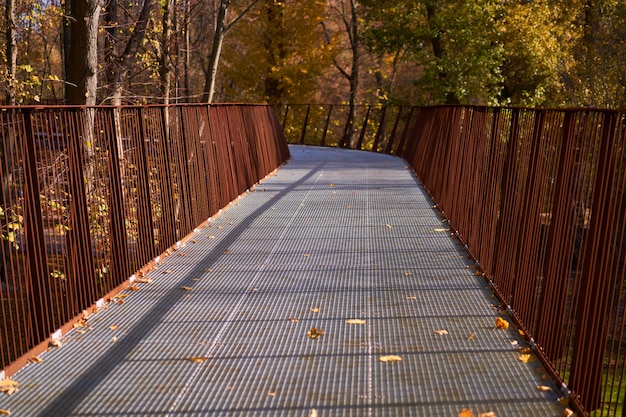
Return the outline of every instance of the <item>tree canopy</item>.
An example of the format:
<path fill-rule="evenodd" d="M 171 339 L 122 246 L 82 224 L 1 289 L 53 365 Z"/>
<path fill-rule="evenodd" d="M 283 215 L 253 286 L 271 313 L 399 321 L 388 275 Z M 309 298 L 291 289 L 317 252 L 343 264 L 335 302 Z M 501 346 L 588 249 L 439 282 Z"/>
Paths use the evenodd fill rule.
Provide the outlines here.
<path fill-rule="evenodd" d="M 0 86 L 5 104 L 80 102 L 113 103 L 194 102 L 204 100 L 282 103 L 369 103 L 428 104 L 451 103 L 555 107 L 576 106 L 623 108 L 626 104 L 626 5 L 620 0 L 565 0 L 561 2 L 514 0 L 58 0 L 3 0 L 0 64 Z M 83 53 L 91 50 L 91 65 Z"/>

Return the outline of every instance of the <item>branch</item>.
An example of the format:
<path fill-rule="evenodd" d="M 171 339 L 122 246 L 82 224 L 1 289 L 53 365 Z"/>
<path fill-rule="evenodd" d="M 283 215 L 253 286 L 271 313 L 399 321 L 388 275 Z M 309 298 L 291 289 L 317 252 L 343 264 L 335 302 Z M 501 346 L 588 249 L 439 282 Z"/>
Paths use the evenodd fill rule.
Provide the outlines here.
<path fill-rule="evenodd" d="M 258 0 L 253 0 L 246 8 L 246 9 L 242 11 L 239 15 L 228 24 L 224 26 L 223 32 L 225 33 L 229 30 L 246 14 L 260 1 Z"/>
<path fill-rule="evenodd" d="M 346 70 L 339 64 L 336 58 L 333 58 L 333 63 L 335 66 L 343 76 L 349 80 L 350 78 L 350 74 L 348 74 Z M 320 24 L 322 25 L 323 29 L 323 36 L 325 41 L 327 45 L 330 45 L 331 43 L 329 32 L 324 21 L 321 21 Z"/>

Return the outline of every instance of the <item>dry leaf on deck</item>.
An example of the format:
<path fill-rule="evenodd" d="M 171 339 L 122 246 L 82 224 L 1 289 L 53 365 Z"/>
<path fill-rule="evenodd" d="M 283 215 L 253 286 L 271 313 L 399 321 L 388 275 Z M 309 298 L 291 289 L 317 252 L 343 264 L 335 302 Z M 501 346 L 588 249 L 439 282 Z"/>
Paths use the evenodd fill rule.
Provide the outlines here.
<path fill-rule="evenodd" d="M 347 322 L 345 323 L 352 324 L 356 324 L 361 325 L 366 323 L 366 321 L 361 319 L 349 319 L 345 321 Z"/>
<path fill-rule="evenodd" d="M 148 278 L 142 278 L 140 277 L 135 279 L 135 282 L 140 283 L 151 283 L 152 281 L 152 279 Z"/>
<path fill-rule="evenodd" d="M 447 330 L 446 330 L 440 329 L 442 330 L 434 330 L 435 334 L 442 335 L 447 335 L 449 334 Z"/>
<path fill-rule="evenodd" d="M 319 308 L 315 307 L 316 308 L 311 308 L 310 311 L 314 313 L 318 313 L 319 312 Z"/>
<path fill-rule="evenodd" d="M 9 379 L 5 379 L 1 381 L 0 382 L 0 392 L 3 392 L 8 395 L 11 395 L 18 391 L 19 382 Z"/>
<path fill-rule="evenodd" d="M 298 323 L 298 319 L 294 317 L 290 317 L 292 318 L 289 318 L 289 321 L 293 323 Z"/>
<path fill-rule="evenodd" d="M 311 339 L 316 339 L 320 337 L 324 334 L 324 330 L 322 329 L 318 329 L 314 327 L 312 327 L 307 334 L 307 338 L 308 337 Z"/>
<path fill-rule="evenodd" d="M 470 334 L 467 338 L 467 340 L 471 341 L 472 340 L 476 337 L 476 333 L 474 332 Z"/>
<path fill-rule="evenodd" d="M 173 272 L 172 270 L 167 270 L 163 271 L 163 274 L 169 274 Z"/>
<path fill-rule="evenodd" d="M 496 412 L 490 411 L 485 413 L 481 413 L 477 416 L 480 417 L 497 417 L 495 413 Z"/>
<path fill-rule="evenodd" d="M 408 277 L 410 276 L 413 276 L 413 273 L 409 271 L 408 271 L 403 274 Z"/>
<path fill-rule="evenodd" d="M 314 408 L 312 408 L 309 417 L 318 417 L 318 414 L 316 409 Z"/>
<path fill-rule="evenodd" d="M 562 413 L 562 417 L 573 417 L 575 414 L 572 409 L 566 408 L 565 408 Z"/>
<path fill-rule="evenodd" d="M 463 408 L 459 413 L 458 416 L 461 417 L 474 417 L 473 413 L 472 412 L 470 409 Z"/>
<path fill-rule="evenodd" d="M 496 328 L 507 330 L 509 326 L 509 322 L 499 317 L 497 317 L 495 321 L 495 324 Z"/>
<path fill-rule="evenodd" d="M 139 289 L 140 288 L 136 285 L 132 285 L 134 286 L 130 286 L 129 289 L 129 290 L 134 291 L 138 291 Z"/>
<path fill-rule="evenodd" d="M 108 328 L 113 331 L 117 330 L 119 326 L 117 325 L 112 325 Z"/>
<path fill-rule="evenodd" d="M 551 388 L 549 386 L 541 385 L 536 386 L 537 390 L 546 392 L 551 391 Z"/>
<path fill-rule="evenodd" d="M 384 362 L 391 362 L 402 361 L 402 357 L 397 355 L 386 355 L 384 356 L 380 356 L 378 359 L 379 361 Z"/>
<path fill-rule="evenodd" d="M 416 300 L 416 296 L 408 296 L 407 295 L 406 300 L 412 301 L 410 300 Z"/>
<path fill-rule="evenodd" d="M 180 288 L 186 291 L 192 291 L 193 289 L 192 287 L 186 286 L 181 286 Z"/>
<path fill-rule="evenodd" d="M 39 363 L 43 362 L 43 358 L 42 360 L 39 356 L 32 356 L 28 361 L 28 362 L 33 363 Z"/>
<path fill-rule="evenodd" d="M 187 358 L 189 361 L 197 363 L 201 363 L 209 359 L 207 358 L 209 357 L 191 357 Z"/>
<path fill-rule="evenodd" d="M 216 237 L 212 235 L 211 235 L 207 237 L 209 238 L 207 239 L 213 239 Z"/>
<path fill-rule="evenodd" d="M 330 183 L 329 186 L 330 188 L 331 186 L 331 188 L 335 186 L 335 184 L 334 183 Z"/>
<path fill-rule="evenodd" d="M 0 409 L 0 415 L 10 415 L 12 411 L 4 409 Z"/>
<path fill-rule="evenodd" d="M 389 230 L 390 229 L 393 227 L 389 224 L 386 224 L 386 226 Z"/>
<path fill-rule="evenodd" d="M 54 347 L 59 348 L 63 345 L 62 344 L 59 339 L 52 339 L 51 341 L 50 339 L 49 345 L 50 347 Z"/>
<path fill-rule="evenodd" d="M 518 359 L 523 362 L 526 363 L 534 362 L 536 360 L 534 356 L 530 354 L 524 354 L 520 354 L 520 355 Z"/>

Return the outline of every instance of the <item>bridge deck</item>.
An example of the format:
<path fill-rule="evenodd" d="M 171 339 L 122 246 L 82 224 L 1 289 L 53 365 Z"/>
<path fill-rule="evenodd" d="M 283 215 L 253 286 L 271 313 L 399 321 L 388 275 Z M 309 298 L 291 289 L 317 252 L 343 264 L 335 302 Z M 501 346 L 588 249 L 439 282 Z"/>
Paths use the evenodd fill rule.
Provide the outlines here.
<path fill-rule="evenodd" d="M 29 364 L 12 378 L 20 383 L 19 393 L 0 397 L 0 406 L 18 416 L 72 416 L 335 415 L 384 415 L 457 416 L 464 407 L 477 414 L 492 411 L 499 416 L 561 416 L 555 385 L 543 380 L 539 362 L 522 363 L 515 343 L 524 344 L 515 329 L 495 329 L 494 300 L 481 277 L 477 277 L 459 243 L 453 238 L 401 159 L 383 155 L 332 149 L 292 147 L 293 160 L 212 221 L 211 226 L 198 230 L 195 237 L 149 274 L 152 282 L 138 284 L 139 289 L 90 318 L 87 326 L 64 337 L 62 346 L 40 355 L 44 362 Z M 324 331 L 316 340 L 307 336 L 313 326 Z M 382 362 L 384 355 L 398 355 L 402 361 Z M 364 320 L 364 324 L 347 323 L 350 318 Z M 550 392 L 539 391 L 537 385 L 550 386 Z"/>

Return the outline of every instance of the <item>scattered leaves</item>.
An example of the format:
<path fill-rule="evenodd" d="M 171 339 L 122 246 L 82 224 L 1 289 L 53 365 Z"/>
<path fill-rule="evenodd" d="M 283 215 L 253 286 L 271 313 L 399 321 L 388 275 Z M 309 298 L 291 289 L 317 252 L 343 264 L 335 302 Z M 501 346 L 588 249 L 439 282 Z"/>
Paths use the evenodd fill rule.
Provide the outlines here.
<path fill-rule="evenodd" d="M 439 330 L 435 330 L 434 333 L 438 335 L 447 335 L 449 334 L 447 330 L 441 329 Z"/>
<path fill-rule="evenodd" d="M 469 341 L 473 340 L 476 336 L 476 333 L 474 332 L 470 334 L 467 338 L 468 342 Z"/>
<path fill-rule="evenodd" d="M 192 291 L 193 289 L 192 287 L 186 286 L 181 286 L 180 288 L 186 291 Z"/>
<path fill-rule="evenodd" d="M 39 356 L 33 356 L 27 361 L 30 363 L 39 363 L 43 362 L 43 358 L 42 360 Z"/>
<path fill-rule="evenodd" d="M 201 363 L 206 361 L 207 359 L 208 361 L 208 357 L 190 357 L 186 360 L 196 363 Z"/>
<path fill-rule="evenodd" d="M 551 391 L 551 388 L 549 386 L 541 385 L 536 386 L 537 390 L 545 392 Z"/>
<path fill-rule="evenodd" d="M 311 339 L 316 339 L 320 337 L 324 334 L 324 330 L 322 329 L 317 329 L 316 327 L 312 327 L 307 334 L 307 337 Z"/>
<path fill-rule="evenodd" d="M 310 311 L 314 313 L 318 313 L 319 312 L 319 308 L 315 307 L 313 308 L 311 308 Z"/>
<path fill-rule="evenodd" d="M 386 356 L 381 356 L 377 359 L 381 362 L 393 362 L 402 361 L 402 357 L 397 355 L 384 355 Z"/>
<path fill-rule="evenodd" d="M 114 331 L 118 329 L 120 327 L 117 325 L 112 325 L 108 328 L 113 331 Z"/>
<path fill-rule="evenodd" d="M 495 321 L 495 327 L 500 329 L 504 329 L 505 330 L 509 328 L 509 322 L 505 320 L 500 317 L 497 317 Z"/>
<path fill-rule="evenodd" d="M 361 319 L 349 319 L 345 322 L 349 324 L 354 324 L 361 325 L 366 323 L 366 321 Z"/>
<path fill-rule="evenodd" d="M 290 317 L 292 318 L 289 318 L 289 321 L 293 323 L 298 323 L 298 319 L 294 317 Z"/>

